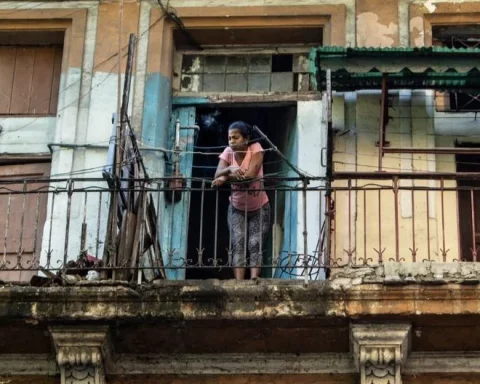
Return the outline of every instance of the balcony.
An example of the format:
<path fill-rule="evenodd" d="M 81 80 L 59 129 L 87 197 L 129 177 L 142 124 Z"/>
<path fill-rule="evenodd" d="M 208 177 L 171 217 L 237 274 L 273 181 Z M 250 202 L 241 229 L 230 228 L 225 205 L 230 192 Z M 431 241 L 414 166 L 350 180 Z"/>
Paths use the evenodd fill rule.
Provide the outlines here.
<path fill-rule="evenodd" d="M 155 280 L 216 279 L 229 279 L 233 278 L 232 242 L 227 223 L 229 188 L 212 189 L 207 180 L 191 179 L 182 187 L 167 178 L 147 182 L 140 180 L 113 190 L 103 179 L 0 180 L 0 206 L 3 213 L 0 223 L 2 242 L 0 246 L 0 280 L 11 283 L 51 284 L 89 280 L 117 280 L 147 282 Z M 263 185 L 270 199 L 271 216 L 268 234 L 260 247 L 263 251 L 262 278 L 322 280 L 362 271 L 374 279 L 375 271 L 410 275 L 410 281 L 415 281 L 415 272 L 427 268 L 463 268 L 463 275 L 474 274 L 474 265 L 479 259 L 478 251 L 480 240 L 480 185 L 475 174 L 463 173 L 434 176 L 430 174 L 357 174 L 354 179 L 349 175 L 340 176 L 328 187 L 319 179 L 302 180 L 295 178 L 266 178 Z M 109 230 L 109 213 L 110 199 L 117 194 L 117 226 L 114 235 Z M 126 229 L 121 225 L 129 213 L 136 216 Z M 147 196 L 148 204 L 140 204 L 141 196 Z M 248 261 L 248 245 L 243 252 Z M 131 198 L 131 209 L 124 202 Z M 150 230 L 154 222 L 157 230 Z"/>

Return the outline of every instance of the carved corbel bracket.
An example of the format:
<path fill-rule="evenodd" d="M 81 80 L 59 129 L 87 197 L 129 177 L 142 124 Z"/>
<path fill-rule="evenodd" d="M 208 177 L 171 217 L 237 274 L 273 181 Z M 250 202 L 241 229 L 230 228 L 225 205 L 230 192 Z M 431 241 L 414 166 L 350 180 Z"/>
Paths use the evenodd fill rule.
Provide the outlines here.
<path fill-rule="evenodd" d="M 62 384 L 105 384 L 105 366 L 109 364 L 112 350 L 107 326 L 99 326 L 83 327 L 51 327 L 50 332 L 52 336 L 56 351 L 57 362 L 60 370 Z"/>
<path fill-rule="evenodd" d="M 351 349 L 356 367 L 361 377 L 360 384 L 402 384 L 401 368 L 404 364 L 408 356 L 410 345 L 410 336 L 411 324 L 355 324 L 351 326 Z"/>

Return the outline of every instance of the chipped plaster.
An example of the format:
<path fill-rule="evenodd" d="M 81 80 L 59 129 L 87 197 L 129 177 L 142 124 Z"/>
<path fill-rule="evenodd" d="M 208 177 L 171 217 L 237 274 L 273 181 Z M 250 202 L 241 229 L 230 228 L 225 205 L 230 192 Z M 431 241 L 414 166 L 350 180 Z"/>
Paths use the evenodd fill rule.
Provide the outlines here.
<path fill-rule="evenodd" d="M 398 32 L 398 25 L 391 22 L 387 25 L 380 23 L 378 15 L 372 12 L 365 12 L 357 15 L 357 45 L 361 47 L 392 47 L 395 41 L 394 35 Z"/>

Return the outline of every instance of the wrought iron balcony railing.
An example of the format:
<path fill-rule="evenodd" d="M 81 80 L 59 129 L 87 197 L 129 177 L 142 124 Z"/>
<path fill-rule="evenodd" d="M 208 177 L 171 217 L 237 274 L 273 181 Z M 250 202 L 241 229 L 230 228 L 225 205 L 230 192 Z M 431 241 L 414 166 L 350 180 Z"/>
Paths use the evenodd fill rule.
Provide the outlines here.
<path fill-rule="evenodd" d="M 171 178 L 135 181 L 112 188 L 102 179 L 0 180 L 0 280 L 7 282 L 30 282 L 48 284 L 57 281 L 88 279 L 147 280 L 160 279 L 233 278 L 233 269 L 247 267 L 247 278 L 251 267 L 261 266 L 261 277 L 276 278 L 322 279 L 346 266 L 378 265 L 388 262 L 436 262 L 477 261 L 480 241 L 480 183 L 475 176 L 431 179 L 432 175 L 406 179 L 395 174 L 376 178 L 360 176 L 335 180 L 328 188 L 322 179 L 277 178 L 264 180 L 264 188 L 268 196 L 271 211 L 268 223 L 265 237 L 260 236 L 261 264 L 250 263 L 249 239 L 245 237 L 241 252 L 245 265 L 238 261 L 239 248 L 235 249 L 232 239 L 238 239 L 227 224 L 230 187 L 211 188 L 209 180 L 190 179 L 183 183 L 173 183 Z M 116 192 L 119 196 L 115 216 L 110 209 L 110 201 Z M 248 222 L 244 221 L 243 226 L 248 231 Z M 242 220 L 252 217 L 247 213 Z"/>

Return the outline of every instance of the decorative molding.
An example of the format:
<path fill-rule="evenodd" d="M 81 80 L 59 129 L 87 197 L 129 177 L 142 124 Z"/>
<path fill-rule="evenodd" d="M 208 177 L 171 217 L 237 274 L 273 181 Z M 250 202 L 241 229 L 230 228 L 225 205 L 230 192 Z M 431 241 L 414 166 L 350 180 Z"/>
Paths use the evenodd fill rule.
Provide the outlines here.
<path fill-rule="evenodd" d="M 111 345 L 108 332 L 108 327 L 104 326 L 93 326 L 89 327 L 53 327 L 49 329 L 55 345 L 57 362 L 60 371 L 62 384 L 105 384 L 105 366 L 109 363 L 111 354 Z"/>
<path fill-rule="evenodd" d="M 352 351 L 355 365 L 358 372 L 360 372 L 360 384 L 402 384 L 402 370 L 409 352 L 410 344 L 410 336 L 411 324 L 356 324 L 351 326 L 351 335 Z"/>
<path fill-rule="evenodd" d="M 224 375 L 245 374 L 263 374 L 267 375 L 290 374 L 353 374 L 357 372 L 351 354 L 345 353 L 295 354 L 270 354 L 256 353 L 240 354 L 121 354 L 115 356 L 115 363 L 105 372 L 111 375 L 177 375 L 205 375 L 220 374 Z M 402 375 L 439 374 L 480 374 L 480 352 L 413 352 L 409 355 L 406 365 L 402 367 Z M 7 376 L 54 376 L 60 373 L 54 357 L 50 354 L 0 354 L 0 372 Z"/>

